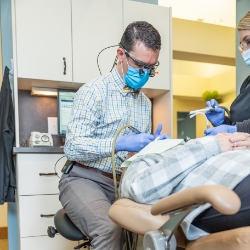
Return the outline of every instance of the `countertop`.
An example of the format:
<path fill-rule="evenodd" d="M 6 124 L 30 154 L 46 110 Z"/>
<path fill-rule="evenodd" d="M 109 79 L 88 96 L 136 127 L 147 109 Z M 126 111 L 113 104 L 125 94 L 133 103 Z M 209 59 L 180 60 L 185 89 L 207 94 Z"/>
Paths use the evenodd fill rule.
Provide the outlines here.
<path fill-rule="evenodd" d="M 63 154 L 64 152 L 64 148 L 60 147 L 14 147 L 13 150 L 13 154 L 24 153 L 30 153 L 53 154 Z"/>

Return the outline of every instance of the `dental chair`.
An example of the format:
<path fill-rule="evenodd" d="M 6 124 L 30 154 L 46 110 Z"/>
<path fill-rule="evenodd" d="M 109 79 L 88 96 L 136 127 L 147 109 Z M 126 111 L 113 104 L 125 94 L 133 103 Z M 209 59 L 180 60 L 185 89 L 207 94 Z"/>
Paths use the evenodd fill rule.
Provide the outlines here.
<path fill-rule="evenodd" d="M 188 189 L 162 199 L 153 205 L 140 204 L 128 199 L 123 198 L 116 201 L 110 208 L 109 215 L 112 220 L 123 228 L 138 235 L 143 235 L 143 242 L 144 250 L 176 250 L 177 246 L 189 250 L 250 250 L 250 227 L 245 227 L 211 234 L 200 238 L 194 241 L 188 241 L 185 236 L 180 226 L 180 224 L 185 217 L 198 206 L 206 203 L 210 203 L 214 209 L 221 213 L 226 215 L 235 214 L 240 208 L 240 199 L 234 192 L 223 186 L 217 185 L 211 186 L 202 186 Z"/>

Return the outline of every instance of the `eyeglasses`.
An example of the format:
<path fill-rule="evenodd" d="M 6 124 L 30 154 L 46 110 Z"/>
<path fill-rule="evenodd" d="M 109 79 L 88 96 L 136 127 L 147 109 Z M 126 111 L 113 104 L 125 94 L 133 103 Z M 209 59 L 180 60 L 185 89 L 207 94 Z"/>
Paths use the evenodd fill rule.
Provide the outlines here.
<path fill-rule="evenodd" d="M 143 76 L 145 73 L 143 69 L 142 68 L 143 68 L 149 72 L 149 76 L 152 77 L 154 77 L 156 72 L 155 71 L 160 64 L 160 63 L 158 60 L 157 63 L 151 66 L 148 65 L 141 61 L 136 59 L 130 55 L 126 49 L 125 50 L 121 44 L 118 45 L 124 50 L 126 56 L 130 58 L 137 66 L 141 68 L 139 71 L 140 76 Z"/>
<path fill-rule="evenodd" d="M 250 48 L 250 36 L 249 36 L 245 38 L 244 39 L 240 44 L 238 47 L 239 51 L 242 53 L 244 51 L 245 51 Z"/>

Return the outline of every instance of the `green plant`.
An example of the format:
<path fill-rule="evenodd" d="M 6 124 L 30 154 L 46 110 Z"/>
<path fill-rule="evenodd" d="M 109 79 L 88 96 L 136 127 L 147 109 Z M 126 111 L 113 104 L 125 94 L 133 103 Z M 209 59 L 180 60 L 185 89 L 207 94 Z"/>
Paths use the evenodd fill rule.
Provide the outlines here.
<path fill-rule="evenodd" d="M 212 90 L 214 91 L 205 91 L 202 95 L 205 101 L 208 101 L 212 99 L 218 100 L 219 98 L 219 94 L 217 90 Z"/>

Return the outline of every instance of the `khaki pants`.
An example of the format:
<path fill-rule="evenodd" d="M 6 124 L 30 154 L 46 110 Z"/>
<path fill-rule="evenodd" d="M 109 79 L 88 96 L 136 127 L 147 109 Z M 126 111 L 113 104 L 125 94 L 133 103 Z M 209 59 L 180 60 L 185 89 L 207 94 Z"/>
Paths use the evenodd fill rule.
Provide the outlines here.
<path fill-rule="evenodd" d="M 93 171 L 74 166 L 69 174 L 64 174 L 61 179 L 59 184 L 60 194 L 59 198 L 65 211 L 74 224 L 77 226 L 80 231 L 91 239 L 92 250 L 122 250 L 122 229 L 117 225 L 111 221 L 108 215 L 109 209 L 112 204 L 115 200 L 113 180 L 98 173 Z"/>

